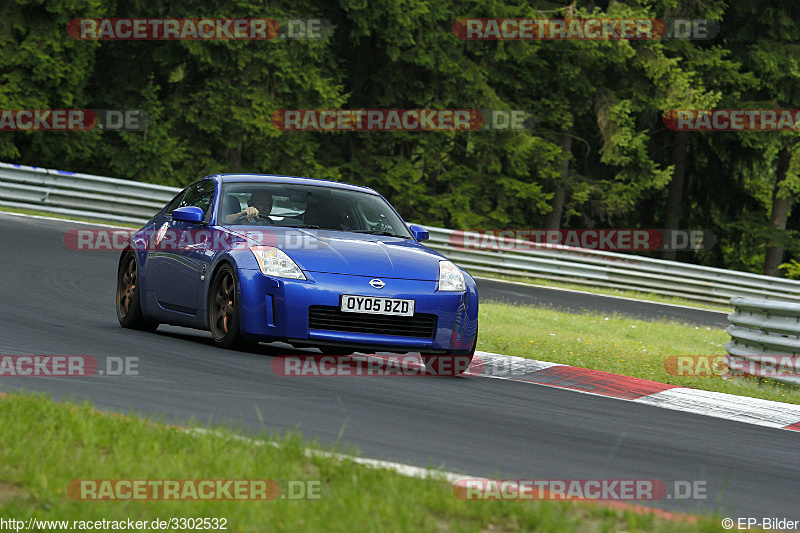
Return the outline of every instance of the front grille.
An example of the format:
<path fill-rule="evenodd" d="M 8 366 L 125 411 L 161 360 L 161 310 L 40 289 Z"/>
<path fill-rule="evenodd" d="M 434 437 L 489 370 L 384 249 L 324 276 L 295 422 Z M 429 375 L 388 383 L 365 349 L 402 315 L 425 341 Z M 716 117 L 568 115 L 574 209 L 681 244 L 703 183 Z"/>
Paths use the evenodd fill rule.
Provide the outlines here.
<path fill-rule="evenodd" d="M 324 306 L 309 306 L 308 325 L 309 329 L 398 336 L 402 336 L 422 338 L 433 338 L 436 330 L 437 322 L 437 316 L 428 314 L 416 314 L 412 316 L 390 316 L 359 313 L 344 313 L 338 307 Z"/>

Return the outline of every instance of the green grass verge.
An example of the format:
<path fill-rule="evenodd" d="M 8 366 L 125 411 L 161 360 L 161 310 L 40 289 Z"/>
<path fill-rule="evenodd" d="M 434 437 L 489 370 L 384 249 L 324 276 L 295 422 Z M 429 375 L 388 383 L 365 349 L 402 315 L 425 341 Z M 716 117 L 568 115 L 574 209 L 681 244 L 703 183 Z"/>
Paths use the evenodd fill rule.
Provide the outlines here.
<path fill-rule="evenodd" d="M 666 357 L 677 355 L 725 355 L 724 344 L 731 339 L 724 330 L 675 322 L 641 320 L 609 314 L 575 314 L 544 308 L 527 307 L 481 301 L 478 350 L 493 352 L 599 370 L 700 389 L 800 404 L 800 387 L 767 381 L 759 378 L 741 377 L 736 378 L 675 376 L 668 373 L 665 367 Z"/>
<path fill-rule="evenodd" d="M 716 311 L 729 312 L 734 311 L 732 306 L 708 302 L 702 302 L 678 297 L 664 296 L 646 292 L 598 287 L 576 283 L 557 281 L 546 279 L 499 275 L 493 276 L 481 274 L 478 276 L 504 281 L 512 281 L 525 284 L 567 289 L 596 294 L 622 297 L 653 302 L 694 307 Z"/>
<path fill-rule="evenodd" d="M 281 437 L 277 446 L 259 444 L 224 429 L 214 434 L 198 435 L 134 417 L 111 416 L 88 407 L 56 403 L 44 397 L 32 395 L 11 395 L 0 399 L 0 515 L 4 518 L 54 520 L 145 520 L 177 518 L 226 518 L 229 532 L 290 531 L 716 531 L 718 521 L 704 518 L 694 524 L 585 503 L 544 501 L 461 501 L 453 495 L 452 486 L 445 481 L 408 478 L 393 472 L 326 457 L 308 457 L 305 452 L 311 445 L 295 435 Z M 84 501 L 71 499 L 66 493 L 69 482 L 78 479 L 246 479 L 321 480 L 323 500 L 281 501 Z"/>

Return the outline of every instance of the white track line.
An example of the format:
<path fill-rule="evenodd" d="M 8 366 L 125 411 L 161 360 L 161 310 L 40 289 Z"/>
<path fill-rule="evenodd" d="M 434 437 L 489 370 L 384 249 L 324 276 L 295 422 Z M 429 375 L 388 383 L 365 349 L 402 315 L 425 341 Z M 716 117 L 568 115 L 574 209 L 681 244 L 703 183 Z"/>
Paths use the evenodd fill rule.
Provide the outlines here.
<path fill-rule="evenodd" d="M 783 429 L 787 426 L 800 422 L 800 405 L 709 391 L 680 387 L 655 393 L 632 401 L 643 404 L 675 410 L 726 419 L 756 425 Z"/>
<path fill-rule="evenodd" d="M 125 226 L 106 224 L 105 223 L 91 222 L 47 216 L 13 212 L 0 210 L 0 215 L 7 215 L 52 221 L 72 223 L 73 224 L 89 225 L 116 229 L 137 229 L 142 226 L 133 227 L 135 226 Z"/>
<path fill-rule="evenodd" d="M 463 474 L 414 466 L 402 463 L 367 458 L 320 450 L 306 449 L 304 453 L 309 458 L 320 457 L 352 462 L 376 469 L 384 469 L 391 470 L 406 477 L 425 479 L 443 480 L 453 483 L 463 478 L 479 479 L 485 478 L 476 478 Z M 228 434 L 203 428 L 182 428 L 184 432 L 192 434 L 212 435 L 223 438 L 230 438 L 257 445 L 279 446 L 278 442 L 260 440 L 233 434 Z"/>
<path fill-rule="evenodd" d="M 648 405 L 656 407 L 708 416 L 761 426 L 782 429 L 800 423 L 800 405 L 731 394 L 684 387 L 675 387 L 633 399 L 628 399 L 550 384 L 526 381 L 525 377 L 555 366 L 562 366 L 568 368 L 579 368 L 559 364 L 477 351 L 476 355 L 488 362 L 483 365 L 491 371 L 485 373 L 475 364 L 475 373 L 467 371 L 472 376 L 493 378 L 558 388 L 565 390 Z M 607 373 L 611 377 L 617 377 L 623 385 L 625 380 L 638 380 L 645 379 Z"/>

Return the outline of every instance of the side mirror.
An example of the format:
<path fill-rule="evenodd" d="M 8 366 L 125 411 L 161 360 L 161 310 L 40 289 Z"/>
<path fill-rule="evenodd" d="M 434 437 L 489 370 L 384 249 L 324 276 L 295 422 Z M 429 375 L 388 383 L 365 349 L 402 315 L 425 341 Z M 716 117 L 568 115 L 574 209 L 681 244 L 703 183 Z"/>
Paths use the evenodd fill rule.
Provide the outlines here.
<path fill-rule="evenodd" d="M 175 209 L 172 213 L 173 220 L 193 223 L 202 223 L 205 214 L 201 208 L 194 206 L 186 206 Z"/>
<path fill-rule="evenodd" d="M 424 241 L 430 238 L 428 230 L 427 230 L 420 226 L 413 224 L 408 226 L 414 238 L 418 241 Z"/>

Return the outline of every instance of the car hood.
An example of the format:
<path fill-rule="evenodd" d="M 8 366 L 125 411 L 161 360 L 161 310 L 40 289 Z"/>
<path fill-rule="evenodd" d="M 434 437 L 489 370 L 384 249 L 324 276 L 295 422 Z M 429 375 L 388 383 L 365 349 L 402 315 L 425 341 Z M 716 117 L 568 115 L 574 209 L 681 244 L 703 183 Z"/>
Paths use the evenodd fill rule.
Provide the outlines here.
<path fill-rule="evenodd" d="M 439 273 L 439 262 L 445 257 L 413 240 L 382 236 L 335 231 L 272 227 L 261 235 L 256 234 L 255 239 L 259 244 L 279 247 L 286 253 L 305 271 L 392 278 L 437 281 Z M 248 230 L 247 234 L 253 239 L 254 235 Z"/>

